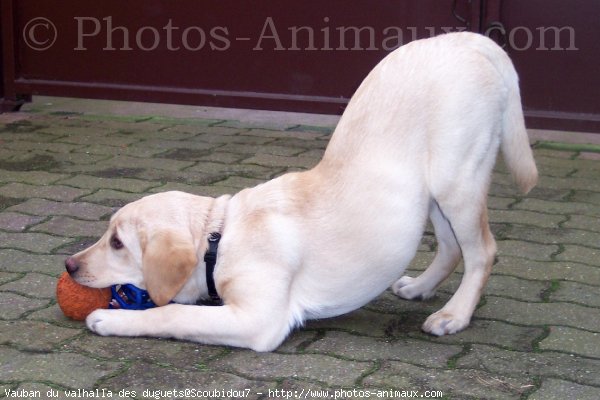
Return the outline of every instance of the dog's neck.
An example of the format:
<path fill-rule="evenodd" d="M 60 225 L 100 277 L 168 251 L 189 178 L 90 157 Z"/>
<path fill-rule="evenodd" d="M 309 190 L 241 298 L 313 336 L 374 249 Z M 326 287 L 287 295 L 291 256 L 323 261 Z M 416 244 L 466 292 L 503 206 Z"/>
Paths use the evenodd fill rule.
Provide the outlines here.
<path fill-rule="evenodd" d="M 193 304 L 199 300 L 209 298 L 206 277 L 206 272 L 203 260 L 205 254 L 208 248 L 208 238 L 212 232 L 223 234 L 226 222 L 226 217 L 228 204 L 231 197 L 230 195 L 223 195 L 213 200 L 211 208 L 202 221 L 198 222 L 198 225 L 203 225 L 202 230 L 198 232 L 196 237 L 198 249 L 198 266 L 193 274 L 173 300 L 178 303 Z"/>
<path fill-rule="evenodd" d="M 212 233 L 216 232 L 222 234 L 224 228 L 227 208 L 231 195 L 224 195 L 214 199 L 213 205 L 208 215 L 205 226 L 204 231 L 203 237 L 207 237 Z"/>

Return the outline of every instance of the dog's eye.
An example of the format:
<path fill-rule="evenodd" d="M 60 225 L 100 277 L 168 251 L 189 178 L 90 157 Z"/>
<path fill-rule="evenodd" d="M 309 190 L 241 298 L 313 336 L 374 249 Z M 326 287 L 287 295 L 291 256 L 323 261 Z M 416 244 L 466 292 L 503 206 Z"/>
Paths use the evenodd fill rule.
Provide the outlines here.
<path fill-rule="evenodd" d="M 112 235 L 110 239 L 110 245 L 113 249 L 118 250 L 123 248 L 124 246 L 120 239 L 115 235 Z"/>

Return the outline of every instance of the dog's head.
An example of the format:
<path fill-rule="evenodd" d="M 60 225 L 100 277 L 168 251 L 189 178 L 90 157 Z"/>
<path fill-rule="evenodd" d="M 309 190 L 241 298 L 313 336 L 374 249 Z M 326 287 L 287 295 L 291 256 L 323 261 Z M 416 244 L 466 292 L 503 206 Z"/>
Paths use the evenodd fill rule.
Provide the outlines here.
<path fill-rule="evenodd" d="M 167 192 L 148 196 L 127 205 L 114 214 L 104 235 L 92 246 L 68 258 L 65 262 L 66 269 L 77 282 L 87 286 L 100 288 L 118 284 L 132 284 L 148 291 L 153 301 L 158 305 L 163 305 L 172 300 L 190 278 L 197 266 L 204 261 L 201 256 L 206 249 L 206 236 L 215 199 L 178 192 Z"/>

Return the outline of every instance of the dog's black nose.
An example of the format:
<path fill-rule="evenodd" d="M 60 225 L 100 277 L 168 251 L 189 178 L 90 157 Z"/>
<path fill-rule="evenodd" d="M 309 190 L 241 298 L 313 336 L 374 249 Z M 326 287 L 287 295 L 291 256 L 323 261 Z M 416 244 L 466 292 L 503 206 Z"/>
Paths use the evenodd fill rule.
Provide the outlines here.
<path fill-rule="evenodd" d="M 79 269 L 79 265 L 77 261 L 74 257 L 68 257 L 65 261 L 65 267 L 68 273 L 72 275 L 74 273 Z"/>

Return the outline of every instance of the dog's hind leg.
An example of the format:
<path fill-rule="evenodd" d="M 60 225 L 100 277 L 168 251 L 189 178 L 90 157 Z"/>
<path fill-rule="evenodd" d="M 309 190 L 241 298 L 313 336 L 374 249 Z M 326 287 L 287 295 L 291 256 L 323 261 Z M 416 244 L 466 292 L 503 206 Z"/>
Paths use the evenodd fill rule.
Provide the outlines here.
<path fill-rule="evenodd" d="M 493 262 L 496 250 L 496 245 L 489 227 L 486 203 L 486 191 L 475 193 L 464 187 L 455 189 L 455 193 L 463 193 L 458 196 L 452 196 L 444 202 L 439 203 L 440 207 L 450 224 L 460 247 L 464 261 L 464 274 L 459 287 L 455 293 L 442 309 L 428 317 L 423 326 L 424 331 L 438 336 L 455 333 L 467 327 L 491 272 Z M 466 207 L 464 198 L 474 202 Z"/>
<path fill-rule="evenodd" d="M 446 219 L 435 200 L 432 200 L 430 207 L 430 219 L 434 228 L 437 244 L 437 252 L 433 261 L 430 265 L 422 274 L 415 278 L 407 276 L 404 276 L 392 285 L 392 289 L 395 294 L 402 298 L 412 300 L 423 300 L 432 297 L 435 293 L 437 287 L 452 273 L 459 261 L 461 256 L 461 251 L 449 221 Z"/>

